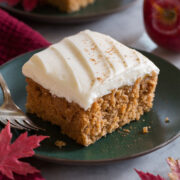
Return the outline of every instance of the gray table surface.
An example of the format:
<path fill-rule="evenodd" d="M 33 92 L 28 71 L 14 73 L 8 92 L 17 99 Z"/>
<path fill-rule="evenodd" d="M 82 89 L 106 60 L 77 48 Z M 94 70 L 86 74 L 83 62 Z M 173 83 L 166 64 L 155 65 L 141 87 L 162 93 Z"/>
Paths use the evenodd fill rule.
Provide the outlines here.
<path fill-rule="evenodd" d="M 66 36 L 79 32 L 80 30 L 89 29 L 105 33 L 111 36 L 125 44 L 133 47 L 141 49 L 146 51 L 151 52 L 164 58 L 168 61 L 172 63 L 180 69 L 180 54 L 169 52 L 157 47 L 148 37 L 144 30 L 142 14 L 142 0 L 138 0 L 135 4 L 122 12 L 117 13 L 106 17 L 102 19 L 95 22 L 91 22 L 82 24 L 66 25 L 56 25 L 36 23 L 32 22 L 28 22 L 28 24 L 41 33 L 45 38 L 51 42 L 56 42 L 60 40 Z M 35 159 L 31 160 L 31 163 L 41 170 L 44 177 L 48 180 L 140 180 L 133 169 L 136 168 L 140 170 L 147 171 L 155 174 L 159 174 L 168 179 L 169 168 L 166 162 L 167 157 L 180 158 L 180 137 L 167 146 L 147 155 L 133 159 L 119 162 L 113 164 L 94 166 L 68 166 L 41 161 Z"/>

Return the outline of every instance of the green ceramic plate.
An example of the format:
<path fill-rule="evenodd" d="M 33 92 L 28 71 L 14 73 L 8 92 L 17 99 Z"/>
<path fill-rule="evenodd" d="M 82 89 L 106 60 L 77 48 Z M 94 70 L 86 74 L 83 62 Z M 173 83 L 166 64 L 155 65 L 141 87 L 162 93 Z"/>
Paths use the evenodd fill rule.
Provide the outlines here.
<path fill-rule="evenodd" d="M 30 12 L 25 12 L 21 6 L 11 7 L 10 7 L 5 3 L 0 3 L 0 7 L 1 7 L 21 17 L 31 19 L 36 21 L 52 23 L 69 23 L 82 22 L 86 22 L 92 20 L 96 20 L 101 17 L 124 9 L 137 0 L 95 0 L 97 1 L 93 4 L 88 6 L 88 7 L 81 10 L 77 12 L 68 14 L 66 13 L 62 13 L 56 8 L 49 6 L 42 6 L 35 9 L 34 11 Z"/>
<path fill-rule="evenodd" d="M 34 116 L 31 116 L 32 120 L 48 130 L 45 132 L 38 132 L 41 134 L 49 135 L 50 139 L 45 140 L 42 144 L 43 145 L 36 150 L 36 157 L 57 162 L 69 164 L 96 164 L 117 161 L 139 156 L 153 151 L 169 143 L 180 135 L 180 71 L 175 67 L 164 60 L 156 56 L 146 52 L 141 52 L 148 57 L 159 67 L 161 71 L 155 97 L 154 106 L 152 110 L 141 117 L 140 121 L 129 124 L 124 127 L 126 129 L 130 129 L 129 133 L 124 132 L 122 129 L 117 131 L 102 138 L 94 144 L 88 147 L 83 147 L 67 137 L 61 134 L 59 128 L 43 121 Z M 25 111 L 26 94 L 25 87 L 26 86 L 25 79 L 21 72 L 22 65 L 35 53 L 40 50 L 36 50 L 36 51 L 25 54 L 16 58 L 0 67 L 0 71 L 3 75 L 11 91 L 14 101 Z M 62 140 L 66 142 L 67 146 L 60 149 L 54 145 L 56 140 Z M 142 128 L 145 126 L 151 126 L 149 134 L 142 134 Z M 14 139 L 22 132 L 13 129 Z M 166 124 L 165 117 L 169 117 L 170 122 Z M 3 99 L 2 94 L 0 91 L 0 103 Z M 0 129 L 3 127 L 1 124 Z M 33 135 L 35 132 L 31 132 Z"/>

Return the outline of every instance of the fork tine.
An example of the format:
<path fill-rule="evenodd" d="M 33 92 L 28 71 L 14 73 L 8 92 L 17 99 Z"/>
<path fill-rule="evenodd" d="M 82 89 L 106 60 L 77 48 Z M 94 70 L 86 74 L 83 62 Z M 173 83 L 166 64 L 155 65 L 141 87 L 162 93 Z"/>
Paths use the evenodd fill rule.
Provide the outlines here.
<path fill-rule="evenodd" d="M 14 127 L 16 127 L 21 130 L 28 130 L 29 132 L 30 128 L 26 127 L 24 127 L 21 123 L 20 124 L 18 120 L 13 117 L 8 119 L 10 122 L 10 124 L 14 125 Z"/>
<path fill-rule="evenodd" d="M 15 122 L 16 120 L 16 123 L 23 127 L 25 129 L 29 131 L 30 130 L 37 130 L 39 129 L 35 129 L 23 122 L 25 121 L 21 120 L 20 123 L 16 118 Z"/>
<path fill-rule="evenodd" d="M 10 91 L 3 77 L 0 72 L 0 86 L 3 92 L 4 98 L 4 102 L 2 106 L 0 108 L 0 113 L 5 116 L 0 116 L 0 122 L 4 123 L 2 124 L 7 124 L 7 119 L 10 121 L 11 127 L 18 129 L 24 130 L 23 129 L 27 130 L 31 130 L 32 129 L 37 131 L 38 130 L 45 130 L 41 128 L 40 128 L 31 121 L 23 112 L 20 108 L 16 105 L 11 97 Z"/>
<path fill-rule="evenodd" d="M 41 130 L 45 131 L 45 129 L 39 127 L 35 124 L 34 123 L 34 122 L 29 119 L 25 119 L 23 120 L 24 122 L 25 123 L 29 126 L 32 128 L 30 129 Z"/>
<path fill-rule="evenodd" d="M 39 130 L 39 128 L 36 128 L 31 126 L 22 119 L 21 119 L 20 123 L 16 118 L 16 121 L 17 123 L 25 128 L 27 128 L 29 130 Z"/>
<path fill-rule="evenodd" d="M 16 123 L 17 124 L 23 128 L 24 129 L 28 131 L 32 130 L 32 128 L 23 123 L 21 119 L 21 122 L 20 122 L 16 119 L 14 120 Z"/>
<path fill-rule="evenodd" d="M 12 123 L 13 122 L 6 119 L 3 119 L 1 118 L 0 122 L 5 125 L 9 122 L 8 121 L 10 122 L 10 126 L 13 128 L 21 130 L 25 129 L 24 128 L 20 126 L 18 126 Z"/>
<path fill-rule="evenodd" d="M 11 121 L 10 123 L 10 127 L 13 128 L 20 130 L 24 130 L 24 128 L 23 127 L 14 125 Z"/>

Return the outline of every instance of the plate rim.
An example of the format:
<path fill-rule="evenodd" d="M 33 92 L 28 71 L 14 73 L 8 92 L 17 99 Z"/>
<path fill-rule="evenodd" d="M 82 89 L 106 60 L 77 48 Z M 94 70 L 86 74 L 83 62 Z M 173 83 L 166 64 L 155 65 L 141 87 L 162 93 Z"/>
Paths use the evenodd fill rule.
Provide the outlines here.
<path fill-rule="evenodd" d="M 27 12 L 7 5 L 5 5 L 2 3 L 0 3 L 0 7 L 19 16 L 25 16 L 22 18 L 27 18 L 36 21 L 38 21 L 50 23 L 63 23 L 65 24 L 79 22 L 91 21 L 96 18 L 98 19 L 108 15 L 114 13 L 125 10 L 125 9 L 134 4 L 138 1 L 136 0 L 130 0 L 132 1 L 128 3 L 123 6 L 120 6 L 116 8 L 106 10 L 100 13 L 93 13 L 89 15 L 79 15 L 75 16 L 55 15 L 44 15 L 36 13 Z M 51 20 L 51 21 L 48 20 L 52 19 Z"/>
<path fill-rule="evenodd" d="M 167 141 L 149 150 L 143 151 L 143 152 L 121 158 L 104 159 L 98 160 L 78 160 L 62 159 L 40 155 L 35 154 L 34 157 L 35 158 L 49 162 L 58 163 L 56 164 L 71 165 L 87 165 L 85 166 L 92 165 L 103 165 L 113 163 L 121 162 L 121 161 L 133 159 L 141 156 L 149 154 L 164 147 L 169 144 L 175 140 L 179 137 L 180 137 L 180 132 L 178 132 L 178 133 Z"/>
<path fill-rule="evenodd" d="M 59 158 L 53 157 L 49 157 L 44 155 L 36 154 L 36 151 L 38 150 L 35 150 L 34 158 L 49 162 L 50 162 L 67 165 L 100 165 L 113 163 L 118 162 L 125 160 L 131 159 L 145 155 L 155 151 L 161 148 L 162 148 L 175 140 L 179 137 L 180 137 L 180 129 L 175 135 L 171 137 L 166 141 L 153 148 L 147 150 L 142 152 L 120 158 L 115 158 L 96 160 L 75 160 Z M 38 48 L 40 49 L 33 50 L 26 53 L 21 54 L 11 59 L 2 65 L 0 67 L 0 71 L 7 66 L 15 61 L 19 61 L 17 60 L 28 54 L 36 53 L 36 52 L 40 51 L 46 48 Z M 175 65 L 170 63 L 165 59 L 158 56 L 149 52 L 135 48 L 133 48 L 140 52 L 144 54 L 148 54 L 157 58 L 159 58 L 169 65 L 174 67 L 175 68 L 179 71 L 180 71 Z"/>

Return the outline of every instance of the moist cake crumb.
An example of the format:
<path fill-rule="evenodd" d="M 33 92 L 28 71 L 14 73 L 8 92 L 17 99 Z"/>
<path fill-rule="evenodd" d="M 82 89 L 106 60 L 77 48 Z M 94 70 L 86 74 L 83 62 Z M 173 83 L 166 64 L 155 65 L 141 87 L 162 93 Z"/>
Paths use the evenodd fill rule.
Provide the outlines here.
<path fill-rule="evenodd" d="M 55 143 L 56 146 L 60 148 L 62 148 L 62 147 L 66 146 L 66 142 L 65 142 L 61 140 L 57 140 Z"/>
<path fill-rule="evenodd" d="M 167 116 L 165 119 L 165 123 L 169 123 L 169 118 Z"/>
<path fill-rule="evenodd" d="M 137 79 L 135 83 L 131 86 L 124 86 L 115 90 L 109 94 L 97 99 L 89 109 L 85 111 L 78 104 L 73 102 L 69 103 L 65 98 L 61 98 L 53 95 L 46 89 L 29 78 L 26 78 L 27 82 L 27 101 L 26 108 L 29 113 L 35 113 L 36 115 L 44 120 L 49 121 L 53 124 L 59 125 L 61 128 L 61 133 L 66 134 L 80 144 L 87 146 L 95 142 L 99 139 L 104 136 L 108 133 L 112 133 L 114 131 L 118 128 L 130 123 L 130 122 L 135 120 L 139 120 L 142 115 L 147 112 L 152 108 L 155 88 L 157 83 L 157 74 L 152 72 L 152 76 L 148 75 L 141 79 L 142 78 Z"/>
<path fill-rule="evenodd" d="M 124 132 L 129 133 L 131 131 L 128 129 L 123 129 Z"/>
<path fill-rule="evenodd" d="M 143 134 L 145 134 L 149 133 L 148 127 L 146 126 L 144 127 L 143 128 Z"/>

